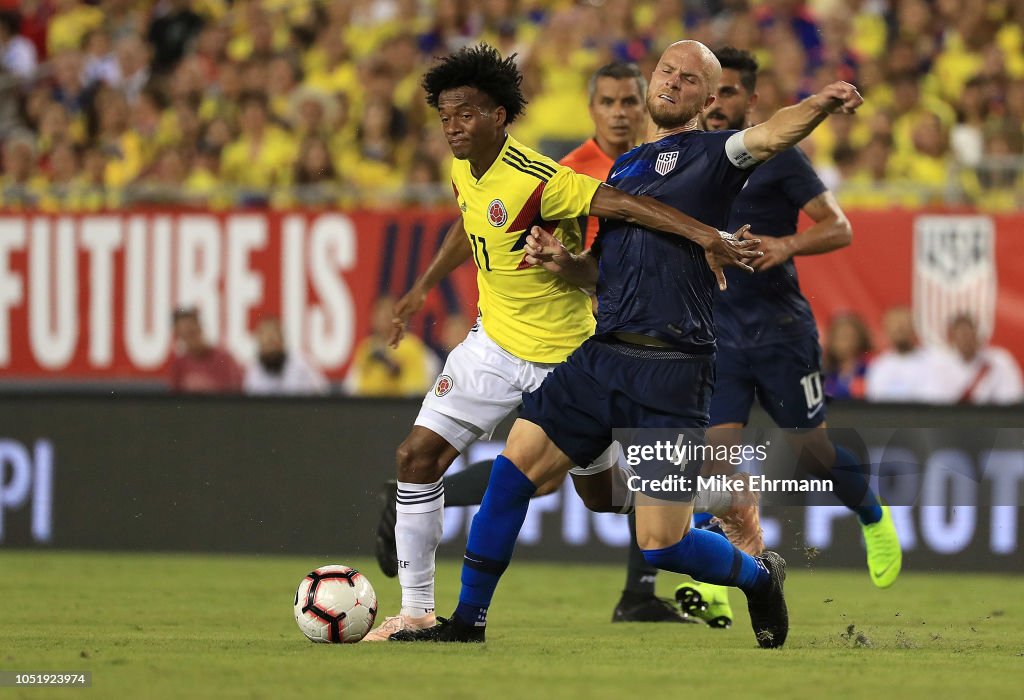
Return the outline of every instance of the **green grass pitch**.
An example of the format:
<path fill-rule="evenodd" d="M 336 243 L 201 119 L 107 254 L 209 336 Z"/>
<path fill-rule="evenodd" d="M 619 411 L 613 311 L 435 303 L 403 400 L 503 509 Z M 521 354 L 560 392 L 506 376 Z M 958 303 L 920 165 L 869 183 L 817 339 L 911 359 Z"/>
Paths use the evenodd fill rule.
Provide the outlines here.
<path fill-rule="evenodd" d="M 624 574 L 619 566 L 549 566 L 515 561 L 502 581 L 491 613 L 488 644 L 450 647 L 388 644 L 314 645 L 303 639 L 292 618 L 293 589 L 307 571 L 326 563 L 345 563 L 362 569 L 376 586 L 382 616 L 396 613 L 400 599 L 397 581 L 383 577 L 370 560 L 329 561 L 310 558 L 113 554 L 0 551 L 0 671 L 92 671 L 92 689 L 0 688 L 0 698 L 77 697 L 79 693 L 110 698 L 429 698 L 786 698 L 864 698 L 1007 697 L 1018 696 L 1024 672 L 1024 577 L 906 572 L 890 591 L 874 590 L 865 571 L 814 571 L 793 560 L 787 585 L 792 627 L 785 650 L 757 650 L 739 593 L 734 593 L 735 626 L 726 632 L 695 625 L 609 624 Z M 439 608 L 450 612 L 457 596 L 458 566 L 451 561 L 439 566 Z M 659 585 L 667 596 L 681 577 L 663 574 Z"/>

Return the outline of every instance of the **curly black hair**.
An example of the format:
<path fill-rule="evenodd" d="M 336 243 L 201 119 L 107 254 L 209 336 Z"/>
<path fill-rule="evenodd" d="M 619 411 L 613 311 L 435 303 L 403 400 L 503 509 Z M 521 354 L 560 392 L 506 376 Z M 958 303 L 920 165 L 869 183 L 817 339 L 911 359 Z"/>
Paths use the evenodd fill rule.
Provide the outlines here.
<path fill-rule="evenodd" d="M 426 92 L 427 103 L 437 110 L 440 95 L 443 91 L 464 86 L 476 88 L 485 94 L 497 105 L 505 108 L 507 125 L 523 114 L 527 102 L 521 90 L 522 76 L 515 64 L 516 53 L 503 60 L 495 48 L 485 44 L 464 48 L 443 58 L 424 75 L 421 85 Z"/>

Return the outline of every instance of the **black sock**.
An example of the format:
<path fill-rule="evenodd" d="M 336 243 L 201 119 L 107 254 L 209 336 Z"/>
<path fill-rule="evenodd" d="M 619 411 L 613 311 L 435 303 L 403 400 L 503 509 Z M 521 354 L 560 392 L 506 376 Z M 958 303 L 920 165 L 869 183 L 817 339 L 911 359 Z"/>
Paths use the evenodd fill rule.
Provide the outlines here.
<path fill-rule="evenodd" d="M 494 460 L 487 460 L 473 463 L 463 470 L 453 474 L 445 475 L 443 479 L 445 502 L 445 506 L 465 506 L 480 505 L 488 484 Z"/>
<path fill-rule="evenodd" d="M 655 592 L 655 583 L 658 569 L 648 564 L 636 541 L 636 530 L 635 513 L 630 513 L 628 517 L 630 536 L 630 548 L 628 557 L 627 574 L 624 597 L 628 597 L 629 594 L 644 596 L 653 596 Z"/>
<path fill-rule="evenodd" d="M 868 466 L 845 447 L 835 444 L 836 462 L 829 473 L 834 486 L 834 493 L 841 502 L 857 514 L 861 522 L 866 525 L 878 522 L 882 517 L 882 510 L 876 496 L 868 484 L 870 474 Z"/>

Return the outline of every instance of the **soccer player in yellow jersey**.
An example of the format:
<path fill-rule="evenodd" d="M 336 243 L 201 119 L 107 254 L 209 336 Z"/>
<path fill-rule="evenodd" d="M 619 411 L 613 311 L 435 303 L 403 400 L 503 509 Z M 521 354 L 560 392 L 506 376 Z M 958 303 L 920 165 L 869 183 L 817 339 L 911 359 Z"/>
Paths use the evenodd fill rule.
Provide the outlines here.
<path fill-rule="evenodd" d="M 438 111 L 442 128 L 453 153 L 452 186 L 462 216 L 451 228 L 439 252 L 409 293 L 396 304 L 394 343 L 400 341 L 407 319 L 421 307 L 431 287 L 470 257 L 478 268 L 479 320 L 465 340 L 450 355 L 441 374 L 427 395 L 411 432 L 396 451 L 398 464 L 396 539 L 399 578 L 403 591 L 402 609 L 364 639 L 378 642 L 401 630 L 414 630 L 434 626 L 434 556 L 443 530 L 443 474 L 459 454 L 474 441 L 489 434 L 520 403 L 523 392 L 537 388 L 550 371 L 595 331 L 588 295 L 561 278 L 526 261 L 526 238 L 533 225 L 547 229 L 572 252 L 583 251 L 577 218 L 585 216 L 624 220 L 689 239 L 700 245 L 721 286 L 724 282 L 723 266 L 749 268 L 743 260 L 758 256 L 748 249 L 757 243 L 736 240 L 651 198 L 631 196 L 560 165 L 515 140 L 505 129 L 525 110 L 520 74 L 512 57 L 503 60 L 493 48 L 483 45 L 461 50 L 440 60 L 423 78 L 428 103 Z M 575 474 L 595 475 L 595 488 L 609 488 L 614 457 L 609 449 L 590 466 L 576 467 Z"/>

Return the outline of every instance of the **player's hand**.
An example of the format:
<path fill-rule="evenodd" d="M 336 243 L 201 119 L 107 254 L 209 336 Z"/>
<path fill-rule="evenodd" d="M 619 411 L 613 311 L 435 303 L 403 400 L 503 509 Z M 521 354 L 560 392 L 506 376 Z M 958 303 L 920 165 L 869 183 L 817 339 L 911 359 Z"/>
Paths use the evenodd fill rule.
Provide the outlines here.
<path fill-rule="evenodd" d="M 526 239 L 525 250 L 526 254 L 525 261 L 532 266 L 539 266 L 552 273 L 559 274 L 572 262 L 573 256 L 554 235 L 538 226 L 533 226 Z"/>
<path fill-rule="evenodd" d="M 393 310 L 392 328 L 388 341 L 388 345 L 393 348 L 397 348 L 401 340 L 404 336 L 407 323 L 410 317 L 416 313 L 423 307 L 426 297 L 426 292 L 415 287 L 395 303 Z"/>
<path fill-rule="evenodd" d="M 779 237 L 759 235 L 759 244 L 755 249 L 764 255 L 750 263 L 755 271 L 764 271 L 784 263 L 793 257 L 794 253 L 793 248 L 793 236 Z M 754 236 L 749 231 L 744 234 L 744 240 L 754 240 Z"/>
<path fill-rule="evenodd" d="M 820 110 L 830 113 L 836 113 L 853 114 L 864 101 L 863 97 L 852 84 L 842 81 L 838 81 L 828 85 L 811 98 Z"/>
<path fill-rule="evenodd" d="M 752 273 L 754 270 L 747 261 L 752 261 L 762 257 L 763 253 L 755 250 L 761 239 L 749 237 L 749 225 L 744 225 L 733 234 L 722 233 L 717 237 L 708 237 L 708 244 L 704 246 L 707 263 L 717 279 L 721 291 L 727 289 L 724 267 L 733 266 Z"/>

